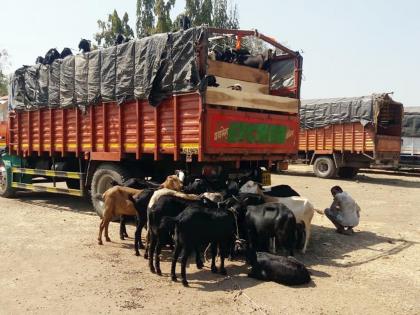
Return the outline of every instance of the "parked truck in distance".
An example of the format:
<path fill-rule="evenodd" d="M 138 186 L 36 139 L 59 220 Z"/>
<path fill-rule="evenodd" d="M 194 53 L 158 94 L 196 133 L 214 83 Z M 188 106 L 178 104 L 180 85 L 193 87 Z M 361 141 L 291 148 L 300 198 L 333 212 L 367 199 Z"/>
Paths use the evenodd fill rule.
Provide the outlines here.
<path fill-rule="evenodd" d="M 96 195 L 106 191 L 114 180 L 120 183 L 131 177 L 152 178 L 158 181 L 180 169 L 185 169 L 191 173 L 200 174 L 202 169 L 210 167 L 223 171 L 223 176 L 263 167 L 267 169 L 277 162 L 285 161 L 297 155 L 298 115 L 302 62 L 302 56 L 256 31 L 213 29 L 202 27 L 174 33 L 158 34 L 107 48 L 56 60 L 51 64 L 19 68 L 13 75 L 7 128 L 0 129 L 0 135 L 7 138 L 0 160 L 0 196 L 7 197 L 13 196 L 17 190 L 45 191 L 80 196 L 90 193 Z M 239 47 L 242 37 L 255 36 L 272 46 L 273 53 L 266 68 L 241 65 L 226 57 L 226 52 Z M 101 203 L 93 199 L 95 210 L 102 215 Z M 58 180 L 67 182 L 67 188 L 55 186 Z M 220 40 L 219 49 L 213 44 Z M 212 56 L 208 51 L 217 50 Z"/>
<path fill-rule="evenodd" d="M 402 104 L 394 101 L 389 94 L 375 94 L 370 96 L 312 100 L 301 101 L 300 116 L 299 157 L 312 166 L 317 177 L 326 178 L 353 178 L 360 168 L 380 167 L 397 168 L 399 160 L 401 145 L 401 129 L 403 109 Z"/>
<path fill-rule="evenodd" d="M 405 107 L 402 128 L 402 140 L 400 162 L 400 168 L 420 168 L 420 107 Z"/>

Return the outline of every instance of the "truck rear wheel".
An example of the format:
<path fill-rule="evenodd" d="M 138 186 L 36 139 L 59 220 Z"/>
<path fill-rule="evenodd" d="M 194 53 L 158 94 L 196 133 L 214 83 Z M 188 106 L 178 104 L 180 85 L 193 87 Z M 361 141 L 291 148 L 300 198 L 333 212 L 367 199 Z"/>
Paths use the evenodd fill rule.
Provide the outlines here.
<path fill-rule="evenodd" d="M 314 163 L 313 168 L 314 172 L 317 177 L 324 178 L 334 178 L 336 175 L 337 170 L 334 162 L 331 157 L 325 156 L 319 156 L 321 157 L 317 157 Z"/>
<path fill-rule="evenodd" d="M 16 190 L 10 186 L 8 178 L 7 170 L 4 164 L 0 161 L 0 197 L 8 198 L 12 198 L 15 196 Z"/>
<path fill-rule="evenodd" d="M 337 173 L 338 177 L 345 179 L 350 179 L 354 178 L 357 174 L 359 169 L 354 167 L 339 167 Z"/>
<path fill-rule="evenodd" d="M 98 215 L 102 218 L 104 209 L 104 203 L 102 199 L 102 194 L 107 190 L 112 187 L 112 181 L 115 181 L 120 184 L 129 178 L 128 172 L 123 168 L 117 165 L 113 164 L 103 164 L 98 167 L 95 172 L 92 179 L 91 188 L 91 193 L 92 203 L 95 210 Z"/>

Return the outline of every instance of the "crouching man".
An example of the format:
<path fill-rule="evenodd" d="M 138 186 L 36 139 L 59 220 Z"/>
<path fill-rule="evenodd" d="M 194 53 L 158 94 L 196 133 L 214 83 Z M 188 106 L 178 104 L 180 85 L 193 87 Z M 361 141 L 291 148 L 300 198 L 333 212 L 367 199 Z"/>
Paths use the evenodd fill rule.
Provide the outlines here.
<path fill-rule="evenodd" d="M 349 235 L 354 234 L 353 228 L 359 224 L 360 213 L 361 209 L 352 197 L 347 193 L 343 191 L 341 187 L 335 186 L 330 189 L 334 199 L 330 207 L 325 209 L 325 214 L 337 228 L 337 232 L 342 234 Z"/>

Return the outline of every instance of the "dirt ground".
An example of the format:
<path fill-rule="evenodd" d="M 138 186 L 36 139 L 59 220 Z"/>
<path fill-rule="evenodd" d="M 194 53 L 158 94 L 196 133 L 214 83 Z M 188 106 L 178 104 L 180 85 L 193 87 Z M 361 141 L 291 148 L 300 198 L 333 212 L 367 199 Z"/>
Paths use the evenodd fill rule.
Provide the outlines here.
<path fill-rule="evenodd" d="M 332 224 L 325 218 L 315 213 L 312 236 L 306 255 L 297 254 L 297 258 L 304 262 L 311 271 L 313 280 L 309 285 L 292 288 L 269 282 L 262 282 L 247 278 L 247 269 L 242 262 L 227 262 L 228 277 L 211 274 L 208 262 L 205 269 L 198 271 L 192 263 L 187 270 L 191 288 L 185 288 L 179 283 L 173 283 L 168 279 L 170 252 L 163 252 L 162 277 L 149 273 L 144 257 L 135 257 L 131 238 L 121 242 L 118 237 L 118 224 L 110 225 L 111 242 L 99 247 L 96 240 L 99 222 L 89 203 L 81 199 L 54 195 L 26 193 L 13 200 L 0 198 L 0 314 L 39 313 L 117 313 L 176 314 L 245 314 L 249 313 L 284 314 L 420 314 L 420 177 L 371 172 L 358 175 L 355 181 L 324 180 L 314 177 L 307 166 L 293 166 L 288 172 L 273 176 L 273 184 L 289 184 L 304 196 L 309 198 L 319 210 L 328 207 L 331 201 L 330 187 L 338 184 L 355 197 L 362 209 L 361 223 L 352 237 L 335 233 Z M 129 227 L 129 235 L 133 236 L 134 227 Z"/>

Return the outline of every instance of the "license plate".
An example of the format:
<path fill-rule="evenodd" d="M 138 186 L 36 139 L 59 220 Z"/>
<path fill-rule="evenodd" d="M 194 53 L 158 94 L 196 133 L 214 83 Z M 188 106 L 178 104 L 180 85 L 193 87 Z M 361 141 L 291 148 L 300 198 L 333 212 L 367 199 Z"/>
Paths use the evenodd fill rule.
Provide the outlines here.
<path fill-rule="evenodd" d="M 262 174 L 262 185 L 265 186 L 270 186 L 271 184 L 271 173 L 267 171 L 263 171 Z"/>

